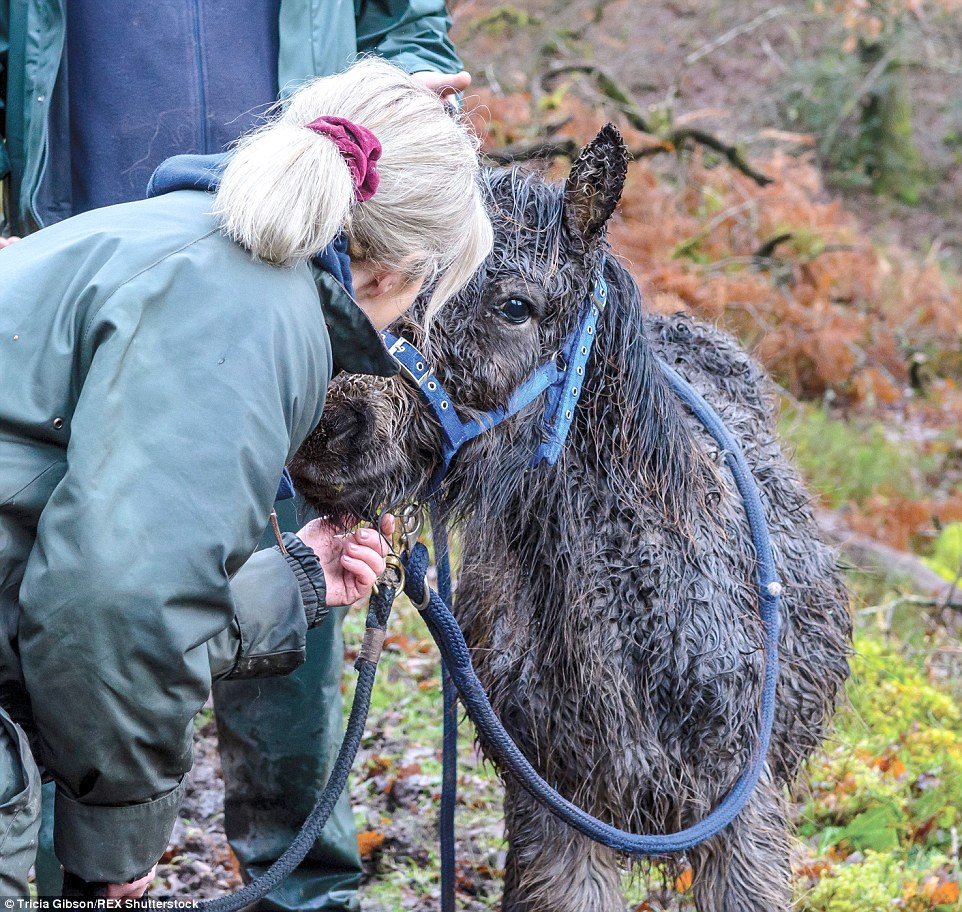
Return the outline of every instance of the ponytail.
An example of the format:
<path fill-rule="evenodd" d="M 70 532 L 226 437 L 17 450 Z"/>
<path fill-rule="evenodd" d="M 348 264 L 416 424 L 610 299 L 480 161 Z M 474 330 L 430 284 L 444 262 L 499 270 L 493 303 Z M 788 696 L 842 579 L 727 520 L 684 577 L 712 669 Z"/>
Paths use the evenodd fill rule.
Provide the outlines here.
<path fill-rule="evenodd" d="M 258 258 L 279 265 L 289 265 L 316 254 L 331 242 L 348 221 L 356 197 L 350 170 L 331 139 L 298 125 L 280 120 L 246 137 L 229 162 L 218 188 L 215 210 L 227 235 Z"/>
<path fill-rule="evenodd" d="M 317 254 L 343 229 L 348 234 L 352 250 L 379 267 L 424 277 L 435 285 L 428 312 L 430 317 L 452 296 L 463 288 L 492 247 L 492 231 L 483 200 L 477 139 L 438 97 L 395 66 L 376 58 L 364 58 L 339 75 L 321 78 L 303 86 L 292 95 L 277 119 L 243 139 L 224 172 L 214 208 L 226 233 L 260 259 L 285 266 Z M 354 176 L 328 128 L 316 134 L 317 121 L 348 123 L 358 137 L 368 136 L 381 152 L 380 159 L 366 152 L 378 168 L 373 192 L 354 162 Z"/>

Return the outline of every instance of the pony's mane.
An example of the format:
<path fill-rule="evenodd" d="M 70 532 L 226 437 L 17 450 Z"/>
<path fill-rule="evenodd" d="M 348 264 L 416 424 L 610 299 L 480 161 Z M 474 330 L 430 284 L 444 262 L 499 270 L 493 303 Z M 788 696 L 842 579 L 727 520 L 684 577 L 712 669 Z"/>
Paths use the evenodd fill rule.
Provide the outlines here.
<path fill-rule="evenodd" d="M 609 475 L 620 485 L 626 503 L 641 499 L 663 502 L 666 519 L 682 527 L 693 510 L 701 508 L 706 488 L 715 478 L 715 468 L 692 435 L 681 404 L 669 386 L 646 334 L 644 305 L 636 282 L 623 264 L 610 254 L 606 259 L 605 275 L 609 288 L 608 305 L 599 325 L 594 355 L 590 367 L 584 427 L 596 450 L 610 455 Z"/>
<path fill-rule="evenodd" d="M 496 228 L 495 248 L 476 280 L 483 283 L 490 274 L 519 272 L 543 282 L 550 296 L 565 302 L 553 325 L 547 328 L 542 357 L 547 359 L 578 322 L 594 278 L 594 265 L 604 260 L 609 290 L 608 305 L 600 320 L 583 393 L 558 470 L 543 466 L 531 473 L 525 469 L 540 436 L 541 403 L 532 406 L 532 415 L 520 417 L 474 444 L 482 450 L 455 470 L 449 507 L 458 515 L 459 502 L 496 523 L 499 513 L 518 508 L 520 502 L 560 505 L 567 500 L 565 466 L 577 464 L 590 468 L 590 478 L 608 486 L 614 500 L 628 509 L 643 500 L 662 504 L 667 524 L 686 531 L 693 511 L 699 508 L 714 468 L 692 437 L 680 406 L 662 374 L 645 333 L 643 304 L 637 285 L 627 269 L 610 253 L 606 240 L 587 251 L 580 239 L 573 239 L 565 225 L 563 187 L 547 183 L 536 173 L 513 169 L 487 172 L 488 201 Z"/>

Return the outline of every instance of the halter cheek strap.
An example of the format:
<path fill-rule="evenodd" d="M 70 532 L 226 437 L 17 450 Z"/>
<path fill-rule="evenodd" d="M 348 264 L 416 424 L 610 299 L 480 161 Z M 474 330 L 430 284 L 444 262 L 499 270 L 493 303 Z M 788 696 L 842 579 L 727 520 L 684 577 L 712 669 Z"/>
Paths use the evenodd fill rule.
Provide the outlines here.
<path fill-rule="evenodd" d="M 586 368 L 599 319 L 607 303 L 608 289 L 603 274 L 604 262 L 602 260 L 578 325 L 552 359 L 538 367 L 515 391 L 504 406 L 487 411 L 465 422 L 456 413 L 451 399 L 434 373 L 429 370 L 427 359 L 410 341 L 386 331 L 381 334 L 402 375 L 415 386 L 437 419 L 442 435 L 442 457 L 429 485 L 431 495 L 437 491 L 447 474 L 452 460 L 464 444 L 517 414 L 547 391 L 541 441 L 530 461 L 532 468 L 543 462 L 554 465 L 560 456 L 573 422 L 574 412 L 583 390 Z"/>

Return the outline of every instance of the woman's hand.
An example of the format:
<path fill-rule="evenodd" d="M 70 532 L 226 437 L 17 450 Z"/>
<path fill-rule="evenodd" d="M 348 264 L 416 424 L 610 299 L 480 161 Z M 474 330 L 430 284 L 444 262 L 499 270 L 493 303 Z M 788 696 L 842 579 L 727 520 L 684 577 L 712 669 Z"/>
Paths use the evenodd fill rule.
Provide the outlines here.
<path fill-rule="evenodd" d="M 463 71 L 456 74 L 447 74 L 429 71 L 420 71 L 411 75 L 413 79 L 438 94 L 444 101 L 454 103 L 457 94 L 466 90 L 472 81 L 469 72 Z"/>
<path fill-rule="evenodd" d="M 144 876 L 132 882 L 123 884 L 108 884 L 106 888 L 105 899 L 130 900 L 140 899 L 156 875 L 157 864 Z"/>
<path fill-rule="evenodd" d="M 394 530 L 394 517 L 386 514 L 381 521 L 381 533 L 371 528 L 363 528 L 347 533 L 340 533 L 322 520 L 314 520 L 302 528 L 296 535 L 317 555 L 325 576 L 328 606 L 347 605 L 369 596 L 376 580 L 385 570 L 384 556 L 391 552 L 389 540 Z"/>
<path fill-rule="evenodd" d="M 0 249 L 2 249 L 21 239 L 15 235 L 10 237 L 0 237 Z"/>

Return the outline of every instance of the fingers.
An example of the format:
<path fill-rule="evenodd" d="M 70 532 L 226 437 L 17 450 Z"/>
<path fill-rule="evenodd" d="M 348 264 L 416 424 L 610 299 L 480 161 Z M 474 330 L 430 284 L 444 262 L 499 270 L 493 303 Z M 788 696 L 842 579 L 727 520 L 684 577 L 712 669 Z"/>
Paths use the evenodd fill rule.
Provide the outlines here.
<path fill-rule="evenodd" d="M 389 541 L 394 533 L 396 525 L 395 516 L 389 513 L 385 513 L 381 518 L 380 525 L 380 531 Z"/>
<path fill-rule="evenodd" d="M 15 235 L 10 237 L 0 237 L 0 250 L 14 243 L 21 239 Z"/>
<path fill-rule="evenodd" d="M 361 544 L 355 543 L 348 543 L 345 548 L 345 552 L 344 557 L 360 561 L 373 570 L 377 576 L 384 572 L 385 566 L 384 554 L 388 552 Z"/>
<path fill-rule="evenodd" d="M 123 884 L 108 884 L 106 888 L 106 899 L 138 899 L 142 897 L 145 891 L 156 875 L 157 864 L 144 876 L 131 882 Z"/>
<path fill-rule="evenodd" d="M 391 547 L 388 539 L 393 531 L 393 517 L 391 517 L 390 528 L 386 535 L 369 528 L 357 529 L 347 540 L 348 545 L 355 544 L 368 548 L 382 556 L 391 553 Z M 382 533 L 385 528 L 385 523 L 383 518 L 381 523 Z"/>
<path fill-rule="evenodd" d="M 380 562 L 380 568 L 373 566 L 369 562 L 358 557 L 354 557 L 346 554 L 341 557 L 340 562 L 344 572 L 354 577 L 358 591 L 365 594 L 369 592 L 380 574 L 384 569 L 384 563 L 382 558 L 373 552 L 368 552 L 374 559 Z"/>
<path fill-rule="evenodd" d="M 448 74 L 433 72 L 424 71 L 413 74 L 413 78 L 445 99 L 467 89 L 471 82 L 471 75 L 465 71 L 454 74 Z"/>

